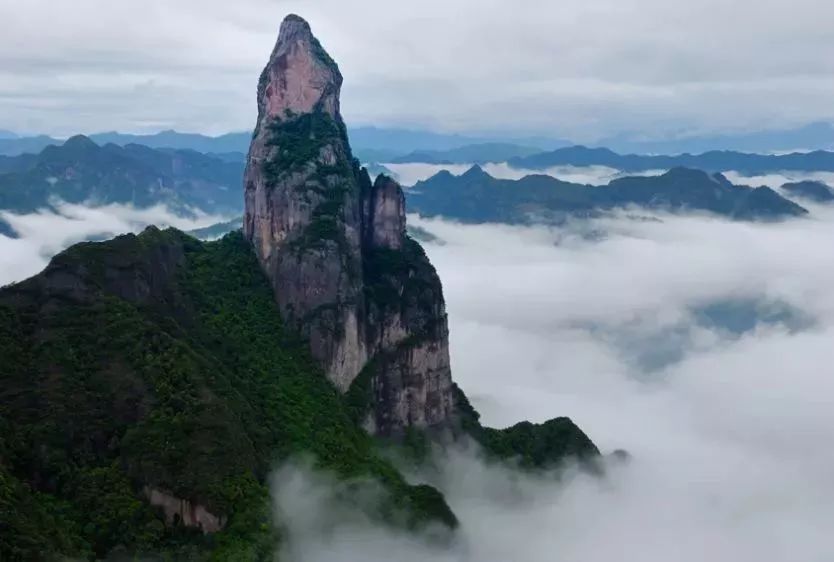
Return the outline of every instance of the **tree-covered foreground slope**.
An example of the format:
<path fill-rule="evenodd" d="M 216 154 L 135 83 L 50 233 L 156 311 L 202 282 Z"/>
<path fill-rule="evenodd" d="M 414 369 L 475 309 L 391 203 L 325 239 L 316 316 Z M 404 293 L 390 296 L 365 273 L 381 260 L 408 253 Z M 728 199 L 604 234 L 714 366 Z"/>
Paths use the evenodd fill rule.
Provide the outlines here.
<path fill-rule="evenodd" d="M 237 231 L 216 242 L 202 243 L 178 231 L 150 228 L 139 236 L 127 235 L 105 242 L 79 244 L 56 256 L 43 273 L 0 291 L 0 560 L 52 559 L 59 555 L 87 559 L 139 554 L 149 558 L 237 560 L 271 559 L 281 538 L 281 523 L 269 509 L 267 477 L 280 461 L 303 454 L 342 479 L 367 478 L 381 483 L 388 493 L 370 509 L 377 518 L 411 529 L 433 524 L 453 530 L 458 522 L 440 492 L 428 486 L 411 486 L 379 452 L 375 441 L 356 424 L 351 407 L 310 358 L 307 345 L 283 325 L 269 284 L 250 246 Z M 462 404 L 460 429 L 482 443 L 492 457 L 519 458 L 524 466 L 542 466 L 560 462 L 567 456 L 594 457 L 598 451 L 586 436 L 567 419 L 503 431 L 482 429 L 468 403 Z"/>

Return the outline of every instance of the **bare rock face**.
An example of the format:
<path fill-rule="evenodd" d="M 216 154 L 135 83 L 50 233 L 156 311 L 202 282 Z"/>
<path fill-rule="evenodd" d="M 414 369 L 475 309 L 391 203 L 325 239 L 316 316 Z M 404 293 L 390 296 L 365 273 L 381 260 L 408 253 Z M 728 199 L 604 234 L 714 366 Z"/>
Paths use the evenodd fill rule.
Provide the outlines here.
<path fill-rule="evenodd" d="M 398 183 L 382 175 L 374 183 L 353 158 L 338 105 L 342 77 L 335 63 L 323 49 L 304 20 L 292 14 L 283 21 L 277 42 L 258 86 L 258 121 L 250 148 L 244 182 L 245 194 L 244 230 L 270 280 L 284 318 L 309 338 L 312 353 L 339 391 L 367 394 L 367 423 L 380 433 L 394 434 L 409 426 L 441 426 L 453 417 L 454 405 L 449 364 L 445 307 L 439 279 L 418 244 L 405 235 L 405 199 Z M 354 383 L 362 373 L 361 390 Z"/>
<path fill-rule="evenodd" d="M 365 213 L 366 222 L 369 229 L 369 238 L 366 243 L 374 247 L 394 249 L 401 249 L 405 236 L 406 225 L 404 196 L 401 187 L 392 179 L 380 174 L 376 180 L 367 201 L 367 209 Z"/>
<path fill-rule="evenodd" d="M 216 533 L 224 528 L 226 521 L 226 517 L 212 514 L 205 506 L 182 499 L 164 491 L 146 486 L 143 490 L 146 497 L 151 505 L 162 509 L 167 525 L 181 524 L 187 527 L 199 529 L 205 534 Z"/>

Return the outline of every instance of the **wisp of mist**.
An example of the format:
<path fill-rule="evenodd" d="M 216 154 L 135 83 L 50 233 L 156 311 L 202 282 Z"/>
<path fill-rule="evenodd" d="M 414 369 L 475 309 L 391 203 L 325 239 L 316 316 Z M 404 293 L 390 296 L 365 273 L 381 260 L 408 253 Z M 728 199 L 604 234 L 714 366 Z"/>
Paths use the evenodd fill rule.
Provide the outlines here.
<path fill-rule="evenodd" d="M 0 286 L 32 276 L 44 268 L 52 256 L 74 243 L 86 240 L 111 238 L 119 234 L 138 232 L 151 224 L 161 228 L 172 226 L 186 231 L 207 226 L 229 219 L 227 217 L 213 216 L 194 210 L 188 218 L 161 205 L 145 208 L 136 208 L 130 205 L 112 204 L 101 206 L 90 206 L 56 201 L 51 208 L 45 208 L 32 213 L 20 214 L 0 210 L 0 217 L 16 234 L 15 238 L 0 234 Z"/>

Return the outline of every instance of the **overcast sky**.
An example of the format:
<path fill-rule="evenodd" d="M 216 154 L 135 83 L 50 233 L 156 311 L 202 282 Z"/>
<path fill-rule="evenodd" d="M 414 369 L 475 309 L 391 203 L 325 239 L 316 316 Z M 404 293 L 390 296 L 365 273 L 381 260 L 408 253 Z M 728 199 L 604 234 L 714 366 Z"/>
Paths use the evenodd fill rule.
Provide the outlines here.
<path fill-rule="evenodd" d="M 673 134 L 787 127 L 817 120 L 834 120 L 834 2 L 823 0 L 558 0 L 423 0 L 415 2 L 320 0 L 121 0 L 0 0 L 0 128 L 60 135 L 107 130 L 147 132 L 168 128 L 209 133 L 248 129 L 254 124 L 256 80 L 273 44 L 281 19 L 291 11 L 304 16 L 344 73 L 343 110 L 348 124 L 410 127 L 469 133 L 540 133 L 584 142 L 627 131 L 653 137 Z"/>

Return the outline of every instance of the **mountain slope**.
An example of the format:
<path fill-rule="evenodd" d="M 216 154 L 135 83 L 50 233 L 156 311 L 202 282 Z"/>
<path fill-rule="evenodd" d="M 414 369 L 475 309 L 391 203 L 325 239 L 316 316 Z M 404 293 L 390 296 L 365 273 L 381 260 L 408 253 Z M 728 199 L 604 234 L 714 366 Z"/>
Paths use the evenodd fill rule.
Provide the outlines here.
<path fill-rule="evenodd" d="M 508 162 L 511 166 L 521 169 L 543 170 L 553 166 L 605 166 L 628 172 L 652 170 L 662 170 L 678 167 L 693 168 L 713 172 L 736 171 L 751 174 L 781 171 L 834 171 L 834 152 L 820 150 L 812 152 L 777 155 L 744 153 L 733 151 L 711 151 L 700 154 L 660 155 L 630 154 L 618 154 L 606 148 L 590 148 L 582 146 L 574 146 L 524 157 L 513 158 Z"/>
<path fill-rule="evenodd" d="M 780 189 L 791 196 L 802 198 L 819 203 L 829 203 L 834 201 L 834 190 L 825 183 L 817 181 L 802 181 L 783 184 Z"/>
<path fill-rule="evenodd" d="M 442 537 L 452 533 L 459 523 L 438 489 L 408 483 L 381 451 L 380 442 L 397 447 L 475 442 L 492 461 L 516 460 L 524 469 L 556 468 L 572 458 L 595 467 L 600 451 L 567 417 L 500 430 L 483 427 L 462 391 L 451 381 L 447 321 L 440 280 L 420 245 L 406 235 L 403 191 L 391 179 L 381 175 L 374 183 L 352 158 L 338 110 L 339 71 L 300 17 L 287 16 L 259 87 L 259 125 L 247 160 L 245 229 L 213 242 L 200 242 L 176 230 L 150 229 L 104 242 L 79 243 L 58 255 L 36 277 L 0 289 L 0 525 L 0 559 L 58 559 L 273 560 L 287 520 L 297 514 L 272 512 L 267 493 L 268 474 L 279 463 L 302 456 L 336 476 L 331 501 L 361 511 L 379 523 L 412 530 L 429 527 Z M 112 153 L 81 137 L 63 148 L 58 164 L 82 175 Z M 159 154 L 146 148 L 128 159 L 153 169 Z"/>
<path fill-rule="evenodd" d="M 244 163 L 225 160 L 190 151 L 170 151 L 156 150 L 140 145 L 117 146 L 112 144 L 99 146 L 86 137 L 76 136 L 59 146 L 48 146 L 38 156 L 24 155 L 0 163 L 7 173 L 0 173 L 0 208 L 20 212 L 29 212 L 48 205 L 54 197 L 72 203 L 88 202 L 96 204 L 119 203 L 131 204 L 141 207 L 164 204 L 176 209 L 194 208 L 209 212 L 240 212 L 241 201 L 238 189 Z"/>
<path fill-rule="evenodd" d="M 108 242 L 80 244 L 55 257 L 43 274 L 0 291 L 3 371 L 0 410 L 5 440 L 2 468 L 39 490 L 33 503 L 65 502 L 65 527 L 76 529 L 75 543 L 100 555 L 121 543 L 151 550 L 166 548 L 178 540 L 179 532 L 152 523 L 160 517 L 146 502 L 152 490 L 186 500 L 208 514 L 196 525 L 207 531 L 225 530 L 213 541 L 256 540 L 252 535 L 268 517 L 263 483 L 274 462 L 304 451 L 312 453 L 320 465 L 344 477 L 367 475 L 383 481 L 391 492 L 391 505 L 404 509 L 413 525 L 430 518 L 454 524 L 454 519 L 438 492 L 407 486 L 398 473 L 375 453 L 372 440 L 352 422 L 349 409 L 295 336 L 282 325 L 270 287 L 246 241 L 237 233 L 215 243 L 201 243 L 176 231 L 149 229 L 139 236 L 125 235 Z M 121 504 L 132 505 L 130 521 L 119 522 Z M 89 533 L 85 527 L 91 512 L 103 522 Z M 88 481 L 101 488 L 95 498 L 83 495 Z"/>
<path fill-rule="evenodd" d="M 523 223 L 532 220 L 557 221 L 569 216 L 588 216 L 605 210 L 635 205 L 655 209 L 674 211 L 707 211 L 738 220 L 774 219 L 805 215 L 806 210 L 765 187 L 753 189 L 732 184 L 719 174 L 713 175 L 697 170 L 675 168 L 660 176 L 648 177 L 627 177 L 614 180 L 606 186 L 588 186 L 561 181 L 546 175 L 530 175 L 516 181 L 495 179 L 477 166 L 458 177 L 444 171 L 416 185 L 408 191 L 408 208 L 425 216 L 442 216 L 466 222 L 492 222 Z"/>
<path fill-rule="evenodd" d="M 371 515 L 413 528 L 432 521 L 454 527 L 457 522 L 439 492 L 426 486 L 409 486 L 377 450 L 376 442 L 357 424 L 363 417 L 361 391 L 342 396 L 307 352 L 307 344 L 282 322 L 271 288 L 250 246 L 238 231 L 216 242 L 201 243 L 175 230 L 150 228 L 140 235 L 123 235 L 111 241 L 79 244 L 56 256 L 40 275 L 0 290 L 0 450 L 0 512 L 14 531 L 0 537 L 0 554 L 23 559 L 54 553 L 83 557 L 103 556 L 117 547 L 148 555 L 164 553 L 235 560 L 244 555 L 271 560 L 281 522 L 271 520 L 265 480 L 276 463 L 302 453 L 311 454 L 319 466 L 343 478 L 370 477 L 383 484 L 387 492 Z M 599 454 L 595 446 L 569 419 L 560 418 L 539 426 L 527 424 L 503 431 L 483 428 L 462 392 L 454 389 L 463 431 L 481 444 L 490 458 L 518 458 L 524 467 L 556 466 L 569 457 L 592 460 Z M 211 535 L 188 532 L 191 526 Z"/>

